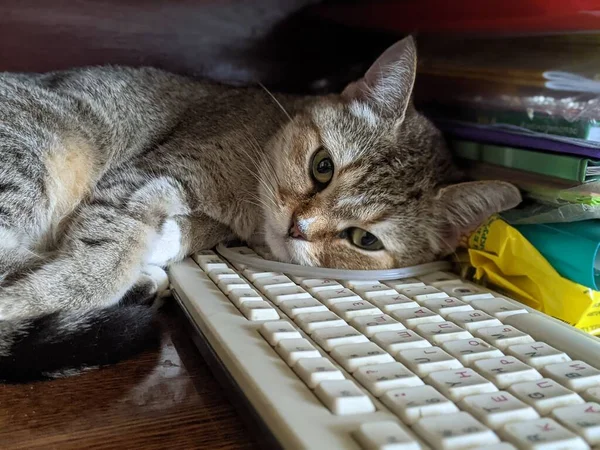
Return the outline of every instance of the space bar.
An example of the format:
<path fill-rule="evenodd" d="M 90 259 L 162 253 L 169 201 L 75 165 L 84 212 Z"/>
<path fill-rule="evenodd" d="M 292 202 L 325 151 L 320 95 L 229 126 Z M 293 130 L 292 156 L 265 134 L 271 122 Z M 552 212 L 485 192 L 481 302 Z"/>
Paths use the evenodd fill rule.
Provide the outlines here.
<path fill-rule="evenodd" d="M 579 359 L 595 365 L 600 351 L 600 339 L 585 333 L 570 326 L 556 321 L 540 314 L 530 313 L 526 314 L 517 314 L 506 317 L 503 321 L 505 324 L 514 326 L 524 332 L 528 333 L 536 339 L 544 342 L 567 353 L 572 359 Z"/>

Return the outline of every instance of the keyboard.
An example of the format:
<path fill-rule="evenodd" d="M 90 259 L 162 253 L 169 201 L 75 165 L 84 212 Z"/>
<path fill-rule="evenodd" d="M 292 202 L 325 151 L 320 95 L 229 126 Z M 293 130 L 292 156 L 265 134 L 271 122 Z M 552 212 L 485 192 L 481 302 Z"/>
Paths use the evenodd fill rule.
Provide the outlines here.
<path fill-rule="evenodd" d="M 169 269 L 171 289 L 193 325 L 247 405 L 273 437 L 277 447 L 288 449 L 384 449 L 388 450 L 451 449 L 600 449 L 600 369 L 600 340 L 493 291 L 463 280 L 451 272 L 434 272 L 410 279 L 358 281 L 293 277 L 234 264 L 212 250 L 196 254 Z M 230 249 L 244 254 L 254 254 L 247 246 Z"/>

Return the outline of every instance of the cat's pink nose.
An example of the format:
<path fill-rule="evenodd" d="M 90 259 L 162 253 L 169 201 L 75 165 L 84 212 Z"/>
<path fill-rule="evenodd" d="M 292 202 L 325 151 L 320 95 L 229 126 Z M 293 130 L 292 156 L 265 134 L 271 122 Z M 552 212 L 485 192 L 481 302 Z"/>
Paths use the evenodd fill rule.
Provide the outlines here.
<path fill-rule="evenodd" d="M 306 235 L 302 232 L 298 226 L 298 221 L 295 215 L 292 219 L 292 224 L 289 230 L 289 236 L 296 239 L 300 239 L 307 240 L 307 239 Z"/>

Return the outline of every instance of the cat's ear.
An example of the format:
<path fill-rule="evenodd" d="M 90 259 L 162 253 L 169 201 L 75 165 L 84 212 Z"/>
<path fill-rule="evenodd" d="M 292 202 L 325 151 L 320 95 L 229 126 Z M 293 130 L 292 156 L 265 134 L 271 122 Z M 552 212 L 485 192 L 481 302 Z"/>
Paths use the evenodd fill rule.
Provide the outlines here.
<path fill-rule="evenodd" d="M 499 181 L 475 181 L 461 183 L 442 188 L 439 192 L 436 199 L 436 208 L 440 225 L 440 233 L 444 240 L 444 244 L 449 247 L 456 247 L 463 236 L 469 234 L 482 224 L 492 215 L 517 206 L 521 201 L 521 195 L 519 191 L 514 185 Z"/>
<path fill-rule="evenodd" d="M 413 38 L 409 36 L 391 46 L 377 59 L 362 78 L 348 85 L 342 93 L 342 97 L 349 102 L 356 101 L 367 104 L 382 116 L 397 120 L 402 120 L 411 101 L 411 97 L 414 84 L 417 66 L 417 55 L 416 46 Z"/>

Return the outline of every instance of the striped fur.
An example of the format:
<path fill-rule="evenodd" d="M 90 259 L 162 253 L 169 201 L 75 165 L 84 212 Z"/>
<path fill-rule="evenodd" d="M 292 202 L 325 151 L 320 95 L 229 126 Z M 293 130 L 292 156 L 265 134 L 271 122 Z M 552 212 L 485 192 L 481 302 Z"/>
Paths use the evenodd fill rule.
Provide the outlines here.
<path fill-rule="evenodd" d="M 228 87 L 188 79 L 149 68 L 100 67 L 45 74 L 0 74 L 0 378 L 10 382 L 65 376 L 132 355 L 154 339 L 151 303 L 165 279 L 162 269 L 197 250 L 211 248 L 222 240 L 235 237 L 265 246 L 278 259 L 340 267 L 369 268 L 424 262 L 447 252 L 446 241 L 488 215 L 518 202 L 518 191 L 502 183 L 447 185 L 458 178 L 438 131 L 410 105 L 414 69 L 414 44 L 408 39 L 384 55 L 390 70 L 370 72 L 340 96 L 314 97 L 274 96 L 262 89 Z M 326 145 L 337 168 L 332 186 L 317 194 L 312 187 L 308 167 L 311 154 L 321 145 Z M 357 249 L 337 236 L 345 226 L 358 226 L 375 231 L 385 243 L 385 250 L 371 253 Z M 287 233 L 293 211 L 302 211 L 307 242 L 290 242 Z"/>

